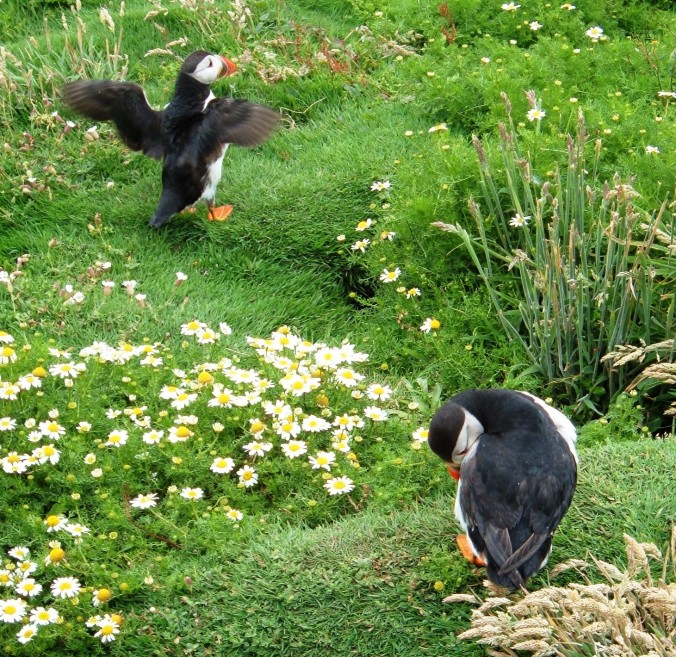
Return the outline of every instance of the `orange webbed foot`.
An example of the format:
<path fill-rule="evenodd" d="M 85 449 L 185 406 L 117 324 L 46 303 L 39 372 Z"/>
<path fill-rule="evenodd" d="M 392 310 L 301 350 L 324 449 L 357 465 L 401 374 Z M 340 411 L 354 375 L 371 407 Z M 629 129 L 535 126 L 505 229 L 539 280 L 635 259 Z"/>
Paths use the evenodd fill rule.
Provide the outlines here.
<path fill-rule="evenodd" d="M 209 211 L 207 217 L 209 221 L 225 221 L 233 210 L 233 205 L 223 205 L 225 206 L 213 207 L 209 207 Z"/>
<path fill-rule="evenodd" d="M 468 541 L 467 535 L 457 535 L 456 541 L 461 553 L 466 560 L 478 567 L 483 567 L 486 565 L 484 560 L 474 554 Z"/>

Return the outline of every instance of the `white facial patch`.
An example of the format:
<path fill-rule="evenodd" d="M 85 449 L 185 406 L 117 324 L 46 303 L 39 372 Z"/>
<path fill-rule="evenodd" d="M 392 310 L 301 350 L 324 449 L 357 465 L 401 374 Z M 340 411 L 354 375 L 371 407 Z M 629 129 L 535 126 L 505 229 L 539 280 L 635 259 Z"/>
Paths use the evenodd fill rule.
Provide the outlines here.
<path fill-rule="evenodd" d="M 484 429 L 482 425 L 476 417 L 464 408 L 465 421 L 462 429 L 458 437 L 452 456 L 454 464 L 461 464 L 464 459 L 467 458 L 476 446 L 479 436 L 484 433 Z"/>
<path fill-rule="evenodd" d="M 190 75 L 201 83 L 208 85 L 212 84 L 220 76 L 224 63 L 220 58 L 212 55 L 208 55 L 201 61 Z"/>

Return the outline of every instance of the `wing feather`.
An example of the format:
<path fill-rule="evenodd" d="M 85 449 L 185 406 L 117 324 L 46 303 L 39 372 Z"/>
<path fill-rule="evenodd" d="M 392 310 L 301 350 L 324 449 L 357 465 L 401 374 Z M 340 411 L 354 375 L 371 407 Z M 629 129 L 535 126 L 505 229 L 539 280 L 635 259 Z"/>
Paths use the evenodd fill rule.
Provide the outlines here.
<path fill-rule="evenodd" d="M 143 152 L 151 158 L 161 160 L 164 155 L 164 148 L 162 140 L 162 112 L 155 111 L 149 106 L 142 87 L 133 83 L 104 80 L 68 82 L 62 89 L 62 99 L 74 111 L 95 121 L 113 121 L 122 140 L 131 149 Z"/>
<path fill-rule="evenodd" d="M 267 107 L 246 101 L 226 98 L 221 98 L 213 101 L 209 104 L 205 112 L 205 118 L 200 131 L 203 146 L 208 152 L 203 153 L 208 161 L 213 154 L 220 153 L 225 144 L 232 144 L 249 148 L 255 147 L 265 142 L 270 136 L 279 122 L 280 114 Z"/>
<path fill-rule="evenodd" d="M 515 571 L 540 551 L 557 527 L 570 504 L 575 486 L 575 463 L 570 453 L 563 449 L 548 455 L 548 468 L 538 476 L 529 471 L 521 454 L 503 450 L 496 450 L 496 444 L 511 440 L 509 435 L 482 434 L 473 458 L 464 460 L 462 468 L 463 485 L 460 492 L 460 503 L 470 538 L 477 549 L 486 551 L 497 574 L 518 585 L 519 574 Z M 561 475 L 565 472 L 569 473 L 568 477 Z"/>

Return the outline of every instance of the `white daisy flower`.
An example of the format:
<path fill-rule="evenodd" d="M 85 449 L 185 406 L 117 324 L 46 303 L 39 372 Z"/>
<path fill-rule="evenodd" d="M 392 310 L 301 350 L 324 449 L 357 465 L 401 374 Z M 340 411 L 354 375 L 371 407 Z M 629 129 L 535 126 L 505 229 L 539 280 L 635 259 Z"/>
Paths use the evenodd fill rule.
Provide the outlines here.
<path fill-rule="evenodd" d="M 324 486 L 324 487 L 331 496 L 345 494 L 350 492 L 355 488 L 352 480 L 345 476 L 328 479 Z"/>

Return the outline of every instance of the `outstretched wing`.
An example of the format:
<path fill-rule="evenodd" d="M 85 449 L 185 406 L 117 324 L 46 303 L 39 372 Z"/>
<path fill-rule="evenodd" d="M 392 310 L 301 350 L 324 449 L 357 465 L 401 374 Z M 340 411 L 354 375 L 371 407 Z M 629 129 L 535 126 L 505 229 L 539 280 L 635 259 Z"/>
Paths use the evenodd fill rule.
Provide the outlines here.
<path fill-rule="evenodd" d="M 279 114 L 267 107 L 246 101 L 226 98 L 221 98 L 213 101 L 207 106 L 199 132 L 200 140 L 200 148 L 205 159 L 209 161 L 216 155 L 222 152 L 224 144 L 231 144 L 251 148 L 261 144 L 267 140 L 275 128 L 280 118 Z"/>
<path fill-rule="evenodd" d="M 160 159 L 165 155 L 162 140 L 162 112 L 155 111 L 149 106 L 142 88 L 137 84 L 104 80 L 78 81 L 65 84 L 62 90 L 62 99 L 74 111 L 96 121 L 113 121 L 123 142 L 133 150 L 142 151 L 151 158 Z"/>

